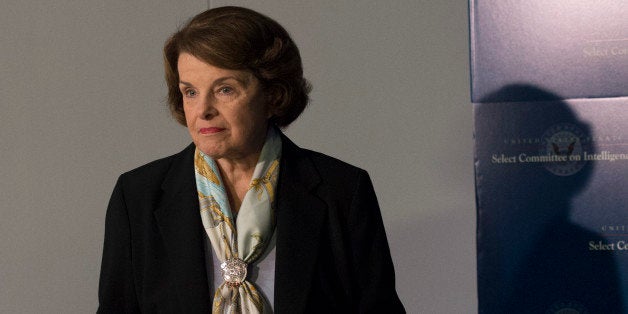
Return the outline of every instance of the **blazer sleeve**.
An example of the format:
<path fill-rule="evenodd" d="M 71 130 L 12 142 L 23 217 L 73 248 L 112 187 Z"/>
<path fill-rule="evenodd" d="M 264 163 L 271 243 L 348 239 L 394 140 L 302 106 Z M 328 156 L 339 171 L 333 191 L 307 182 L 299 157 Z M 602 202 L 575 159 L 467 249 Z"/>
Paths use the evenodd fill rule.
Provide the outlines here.
<path fill-rule="evenodd" d="M 112 194 L 108 207 L 106 215 L 104 244 L 99 286 L 99 307 L 96 313 L 140 313 L 139 307 L 135 291 L 133 275 L 131 241 L 130 222 L 124 198 L 123 187 L 123 177 L 121 176 L 118 180 Z"/>
<path fill-rule="evenodd" d="M 349 212 L 350 236 L 355 271 L 354 275 L 358 282 L 358 313 L 405 313 L 405 310 L 396 292 L 394 268 L 379 207 L 373 186 L 369 177 L 365 171 L 361 171 Z"/>

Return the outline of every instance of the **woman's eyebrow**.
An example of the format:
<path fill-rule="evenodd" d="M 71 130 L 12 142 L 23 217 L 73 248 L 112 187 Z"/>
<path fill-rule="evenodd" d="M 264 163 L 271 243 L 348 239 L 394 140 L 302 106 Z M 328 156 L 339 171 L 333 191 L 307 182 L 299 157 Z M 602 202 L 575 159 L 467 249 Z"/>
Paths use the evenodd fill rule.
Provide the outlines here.
<path fill-rule="evenodd" d="M 212 84 L 212 86 L 222 83 L 227 80 L 232 79 L 240 83 L 246 87 L 250 81 L 250 76 L 246 75 L 248 76 L 243 75 L 239 76 L 234 75 L 232 76 L 227 76 L 216 79 Z M 186 81 L 181 81 L 180 79 L 179 84 L 180 85 L 184 85 L 189 87 L 193 87 L 195 86 L 191 83 Z"/>
<path fill-rule="evenodd" d="M 219 78 L 215 81 L 214 80 L 214 84 L 219 84 L 230 79 L 232 79 L 243 85 L 245 87 L 247 87 L 250 81 L 250 79 L 251 75 L 242 74 L 240 75 L 232 75 Z"/>

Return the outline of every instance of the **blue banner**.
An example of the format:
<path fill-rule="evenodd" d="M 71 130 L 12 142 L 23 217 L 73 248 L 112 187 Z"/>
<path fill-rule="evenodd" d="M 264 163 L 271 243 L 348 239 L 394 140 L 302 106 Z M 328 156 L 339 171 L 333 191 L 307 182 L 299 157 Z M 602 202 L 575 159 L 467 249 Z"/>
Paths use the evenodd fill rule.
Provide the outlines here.
<path fill-rule="evenodd" d="M 479 313 L 628 313 L 628 52 L 628 4 L 624 1 L 539 1 L 471 0 L 471 65 L 474 120 L 476 192 L 478 217 L 477 243 Z"/>

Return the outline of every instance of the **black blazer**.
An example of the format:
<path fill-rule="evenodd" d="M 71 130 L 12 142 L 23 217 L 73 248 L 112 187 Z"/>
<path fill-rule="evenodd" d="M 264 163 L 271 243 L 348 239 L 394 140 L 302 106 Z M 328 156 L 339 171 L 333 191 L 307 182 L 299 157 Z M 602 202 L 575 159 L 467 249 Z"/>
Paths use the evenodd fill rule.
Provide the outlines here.
<path fill-rule="evenodd" d="M 276 249 L 274 313 L 405 313 L 395 289 L 394 272 L 381 216 L 374 191 L 367 172 L 322 154 L 299 148 L 283 135 L 283 143 L 277 199 Z M 203 243 L 205 235 L 200 216 L 194 175 L 193 158 L 195 146 L 192 144 L 180 153 L 148 164 L 120 176 L 114 189 L 106 214 L 105 237 L 99 287 L 99 313 L 210 313 L 212 308 L 206 272 Z"/>

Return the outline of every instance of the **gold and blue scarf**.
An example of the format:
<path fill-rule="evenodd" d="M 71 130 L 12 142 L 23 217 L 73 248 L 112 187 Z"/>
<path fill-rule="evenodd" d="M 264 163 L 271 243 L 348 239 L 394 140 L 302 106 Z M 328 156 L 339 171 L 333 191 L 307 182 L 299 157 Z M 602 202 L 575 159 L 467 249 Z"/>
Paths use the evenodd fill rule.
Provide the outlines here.
<path fill-rule="evenodd" d="M 220 262 L 223 275 L 223 282 L 214 294 L 213 313 L 217 314 L 230 313 L 262 313 L 269 312 L 268 303 L 252 282 L 246 279 L 248 265 L 255 262 L 265 251 L 274 231 L 275 225 L 274 207 L 275 193 L 279 170 L 279 163 L 281 152 L 281 139 L 277 131 L 270 127 L 266 140 L 255 168 L 249 188 L 244 197 L 236 219 L 232 213 L 225 188 L 215 161 L 197 148 L 195 154 L 195 173 L 202 222 L 213 249 Z"/>

